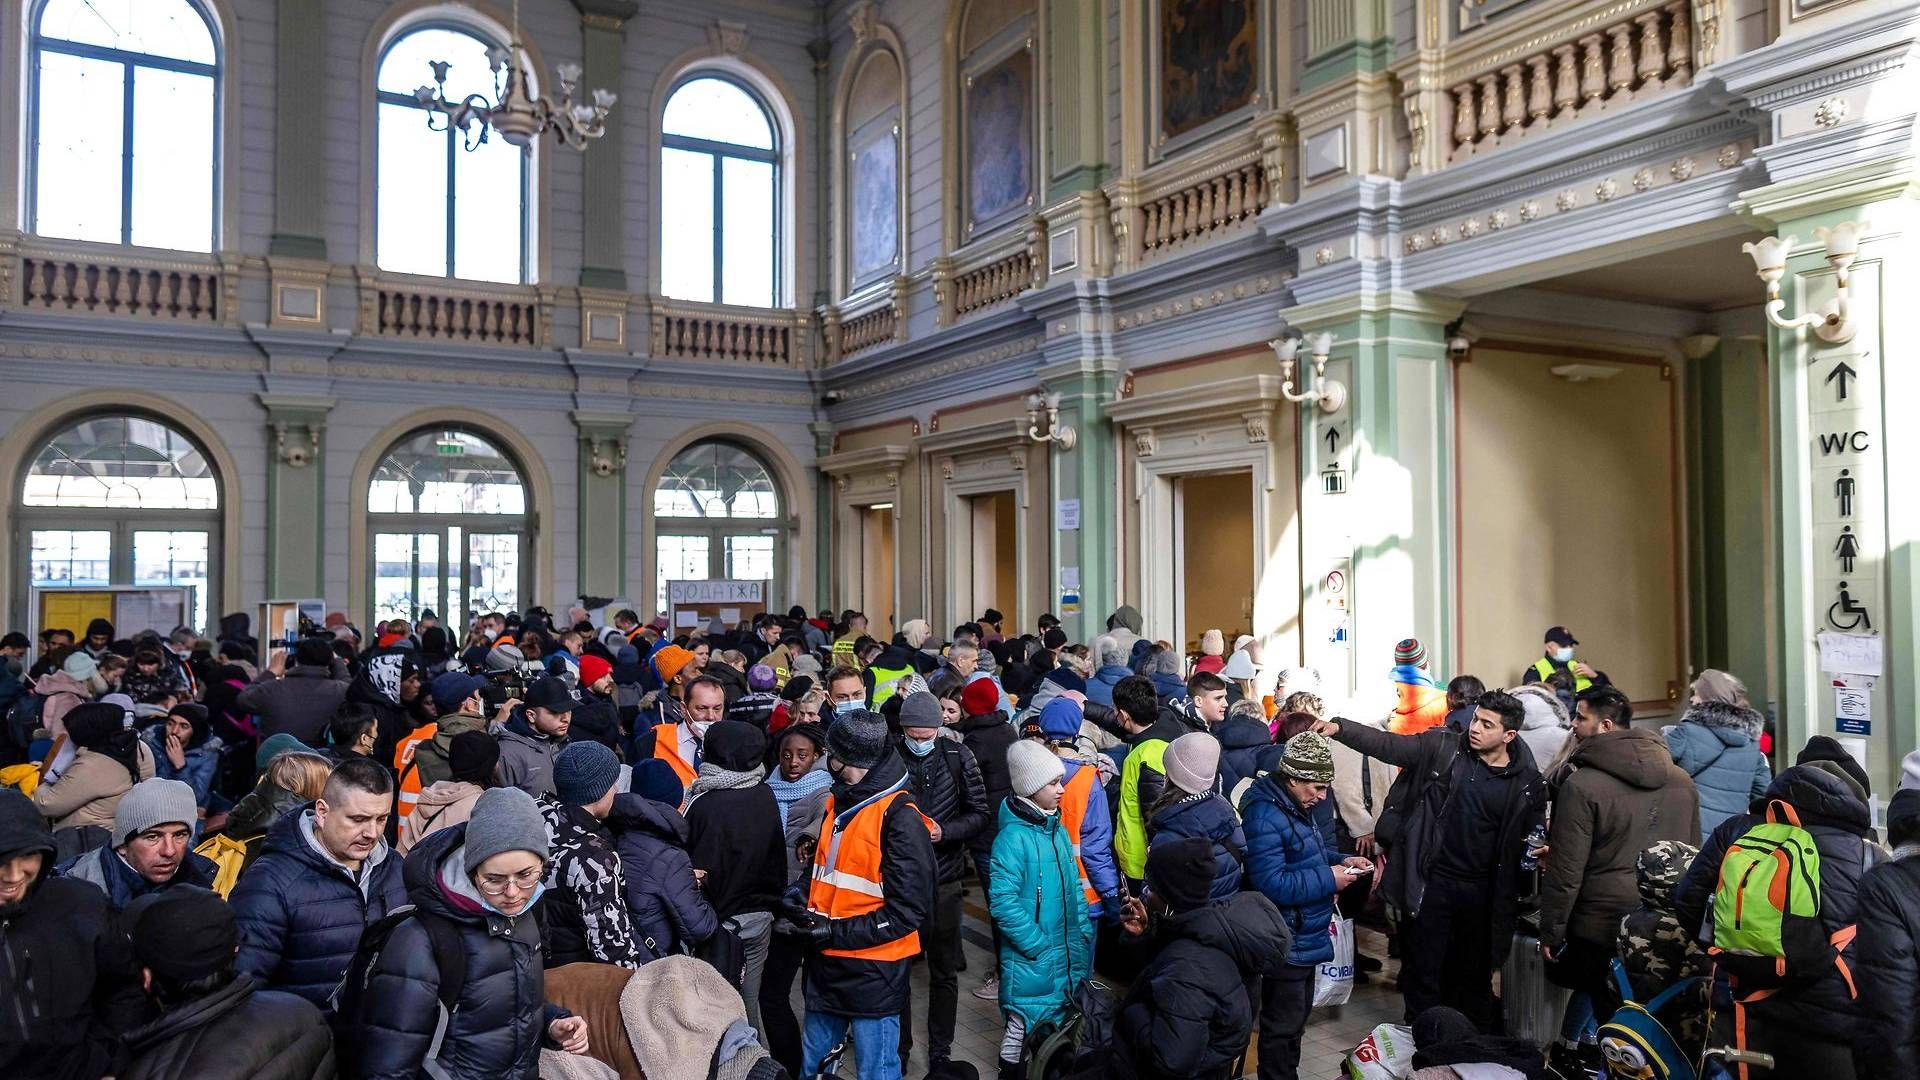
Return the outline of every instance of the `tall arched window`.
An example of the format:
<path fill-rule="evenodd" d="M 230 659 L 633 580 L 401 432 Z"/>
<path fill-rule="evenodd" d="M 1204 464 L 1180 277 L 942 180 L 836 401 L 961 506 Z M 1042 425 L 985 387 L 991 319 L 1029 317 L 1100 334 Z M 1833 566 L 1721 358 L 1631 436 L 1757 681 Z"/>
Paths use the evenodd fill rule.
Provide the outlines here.
<path fill-rule="evenodd" d="M 665 296 L 690 301 L 765 307 L 778 305 L 781 290 L 779 253 L 782 245 L 780 154 L 775 125 L 762 99 L 740 82 L 718 74 L 702 73 L 685 79 L 672 90 L 663 113 L 661 161 L 661 284 Z"/>
<path fill-rule="evenodd" d="M 211 251 L 215 243 L 220 67 L 215 27 L 205 8 L 193 0 L 45 0 L 31 21 L 30 191 L 28 213 L 31 230 L 45 236 L 193 251 Z"/>
<path fill-rule="evenodd" d="M 474 92 L 492 101 L 498 97 L 489 52 L 504 46 L 467 27 L 435 21 L 415 26 L 386 44 L 377 71 L 376 260 L 381 270 L 517 284 L 531 279 L 531 148 L 517 148 L 496 135 L 468 150 L 458 128 L 429 130 L 428 115 L 415 96 L 416 88 L 433 83 L 432 63 L 447 63 L 445 98 L 455 102 Z"/>
<path fill-rule="evenodd" d="M 483 434 L 458 428 L 434 427 L 416 431 L 398 441 L 379 462 L 369 484 L 368 512 L 373 544 L 372 590 L 374 619 L 415 619 L 430 609 L 453 625 L 465 625 L 467 611 L 515 610 L 528 595 L 532 558 L 528 501 L 518 464 Z"/>
<path fill-rule="evenodd" d="M 219 580 L 221 484 L 203 448 L 182 432 L 157 419 L 134 415 L 104 415 L 85 418 L 53 435 L 34 456 L 22 482 L 18 527 L 28 554 L 26 583 L 35 588 L 67 590 L 119 586 L 177 586 L 191 589 L 189 625 L 205 630 L 219 597 L 210 594 Z M 166 633 L 171 626 L 119 627 L 129 633 L 150 628 Z"/>
<path fill-rule="evenodd" d="M 778 489 L 766 464 L 740 445 L 722 441 L 703 441 L 682 450 L 667 465 L 653 494 L 656 542 L 656 610 L 667 610 L 667 582 L 674 580 L 773 580 L 780 562 L 781 502 Z M 779 592 L 777 581 L 772 587 L 773 595 Z"/>

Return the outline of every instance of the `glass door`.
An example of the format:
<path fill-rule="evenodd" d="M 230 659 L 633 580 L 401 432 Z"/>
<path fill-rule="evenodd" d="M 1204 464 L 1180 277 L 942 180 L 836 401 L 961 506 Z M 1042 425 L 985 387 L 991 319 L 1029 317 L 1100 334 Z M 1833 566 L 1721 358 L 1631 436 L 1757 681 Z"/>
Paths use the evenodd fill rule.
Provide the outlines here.
<path fill-rule="evenodd" d="M 518 593 L 521 579 L 521 537 L 518 533 L 468 531 L 466 545 L 467 561 L 465 579 L 468 609 L 478 612 L 518 610 L 520 601 Z M 448 529 L 454 545 L 458 543 L 459 527 Z M 449 588 L 456 587 L 455 579 L 449 577 Z"/>
<path fill-rule="evenodd" d="M 373 611 L 376 622 L 394 619 L 416 620 L 423 609 L 431 609 L 440 614 L 447 614 L 447 607 L 441 602 L 442 584 L 447 580 L 442 534 L 437 531 L 418 532 L 378 532 L 374 538 L 374 572 Z"/>

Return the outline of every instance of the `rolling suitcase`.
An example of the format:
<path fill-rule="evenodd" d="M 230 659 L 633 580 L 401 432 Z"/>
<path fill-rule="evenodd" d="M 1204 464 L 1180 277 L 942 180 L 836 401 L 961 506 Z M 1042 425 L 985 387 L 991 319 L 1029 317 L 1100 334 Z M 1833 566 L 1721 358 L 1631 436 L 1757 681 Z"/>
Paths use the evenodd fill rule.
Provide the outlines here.
<path fill-rule="evenodd" d="M 1571 991 L 1554 985 L 1547 980 L 1537 935 L 1522 929 L 1515 933 L 1511 951 L 1502 968 L 1501 981 L 1502 1008 L 1506 1035 L 1525 1039 L 1544 1047 L 1551 1044 L 1558 1036 Z"/>

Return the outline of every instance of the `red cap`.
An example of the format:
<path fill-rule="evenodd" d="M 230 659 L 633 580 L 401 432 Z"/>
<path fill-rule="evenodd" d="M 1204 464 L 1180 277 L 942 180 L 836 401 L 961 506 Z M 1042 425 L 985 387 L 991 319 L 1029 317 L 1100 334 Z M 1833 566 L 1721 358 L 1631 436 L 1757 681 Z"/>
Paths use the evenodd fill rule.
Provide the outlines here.
<path fill-rule="evenodd" d="M 967 684 L 962 693 L 962 711 L 969 716 L 978 716 L 991 714 L 999 709 L 1000 692 L 991 679 L 981 678 Z"/>
<path fill-rule="evenodd" d="M 612 666 L 606 659 L 593 655 L 586 655 L 581 657 L 578 663 L 579 671 L 579 685 L 584 688 L 590 688 L 602 678 L 611 674 Z"/>

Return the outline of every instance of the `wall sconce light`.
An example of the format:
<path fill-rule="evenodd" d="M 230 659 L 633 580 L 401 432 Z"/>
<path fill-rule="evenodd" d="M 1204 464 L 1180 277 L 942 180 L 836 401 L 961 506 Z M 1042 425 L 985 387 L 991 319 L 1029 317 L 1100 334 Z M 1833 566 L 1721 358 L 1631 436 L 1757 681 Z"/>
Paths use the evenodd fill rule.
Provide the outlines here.
<path fill-rule="evenodd" d="M 1860 233 L 1867 225 L 1862 222 L 1843 222 L 1831 228 L 1823 226 L 1815 228 L 1814 233 L 1826 246 L 1826 256 L 1836 273 L 1836 296 L 1816 312 L 1789 319 L 1784 314 L 1786 301 L 1780 297 L 1780 282 L 1784 274 L 1787 255 L 1794 242 L 1794 237 L 1766 237 L 1757 242 L 1743 244 L 1742 250 L 1754 259 L 1757 276 L 1766 284 L 1767 302 L 1765 310 L 1769 322 L 1784 330 L 1798 330 L 1811 327 L 1818 338 L 1832 344 L 1843 344 L 1853 338 L 1856 328 L 1850 323 L 1848 305 L 1848 271 L 1858 252 Z"/>
<path fill-rule="evenodd" d="M 1060 394 L 1053 392 L 1034 392 L 1026 397 L 1029 437 L 1036 443 L 1055 443 L 1063 450 L 1071 451 L 1077 442 L 1077 432 L 1073 426 L 1061 424 L 1059 420 Z M 1044 429 L 1040 426 L 1043 412 L 1045 421 Z"/>
<path fill-rule="evenodd" d="M 1325 379 L 1325 370 L 1332 343 L 1332 333 L 1322 332 L 1305 336 L 1291 335 L 1270 341 L 1281 366 L 1283 381 L 1281 392 L 1284 399 L 1298 403 L 1315 402 L 1323 412 L 1337 413 L 1347 401 L 1347 389 L 1340 381 Z M 1313 365 L 1313 389 L 1298 393 L 1294 391 L 1294 368 L 1300 346 L 1303 341 L 1308 345 Z"/>

